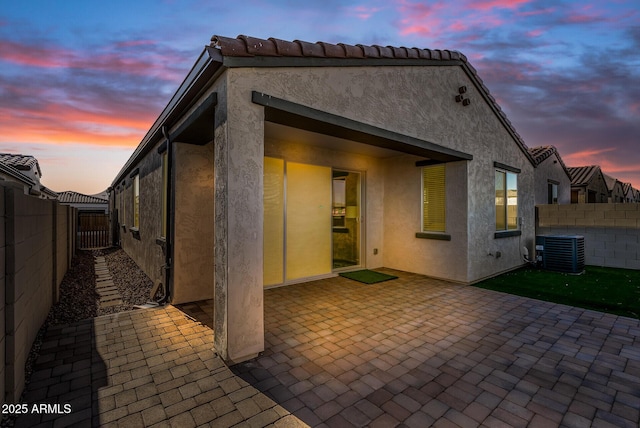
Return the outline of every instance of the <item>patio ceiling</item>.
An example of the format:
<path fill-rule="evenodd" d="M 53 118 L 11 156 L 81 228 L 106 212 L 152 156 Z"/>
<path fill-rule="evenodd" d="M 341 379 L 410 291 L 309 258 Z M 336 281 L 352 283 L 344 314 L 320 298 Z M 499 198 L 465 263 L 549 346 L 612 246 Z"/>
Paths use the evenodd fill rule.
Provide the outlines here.
<path fill-rule="evenodd" d="M 395 152 L 411 154 L 440 162 L 447 162 L 473 159 L 472 155 L 442 146 L 431 142 L 378 127 L 299 104 L 254 91 L 252 95 L 252 101 L 265 107 L 265 121 L 287 126 L 319 134 L 336 138 L 335 143 L 339 140 L 344 140 L 339 144 L 342 146 L 345 140 Z"/>

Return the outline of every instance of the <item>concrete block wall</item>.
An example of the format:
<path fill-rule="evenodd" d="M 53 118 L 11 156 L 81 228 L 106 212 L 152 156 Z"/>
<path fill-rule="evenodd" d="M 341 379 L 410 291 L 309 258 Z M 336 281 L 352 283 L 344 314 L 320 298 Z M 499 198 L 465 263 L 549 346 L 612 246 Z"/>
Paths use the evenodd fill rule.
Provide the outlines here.
<path fill-rule="evenodd" d="M 587 265 L 602 266 L 635 269 L 640 269 L 640 204 L 570 204 L 565 205 L 537 205 L 537 222 L 536 235 L 560 234 L 579 235 L 585 236 L 585 261 Z"/>
<path fill-rule="evenodd" d="M 71 254 L 69 250 L 75 247 L 71 241 L 76 236 L 70 228 L 73 224 L 68 218 L 76 215 L 74 208 L 60 207 L 57 201 L 39 199 L 22 193 L 13 188 L 0 186 L 0 217 L 2 225 L 0 236 L 0 265 L 3 269 L 0 274 L 0 281 L 4 288 L 0 295 L 0 323 L 4 328 L 0 329 L 0 353 L 2 360 L 0 381 L 3 393 L 0 398 L 1 403 L 17 403 L 24 388 L 25 380 L 25 363 L 36 336 L 57 297 L 60 283 L 69 266 Z"/>

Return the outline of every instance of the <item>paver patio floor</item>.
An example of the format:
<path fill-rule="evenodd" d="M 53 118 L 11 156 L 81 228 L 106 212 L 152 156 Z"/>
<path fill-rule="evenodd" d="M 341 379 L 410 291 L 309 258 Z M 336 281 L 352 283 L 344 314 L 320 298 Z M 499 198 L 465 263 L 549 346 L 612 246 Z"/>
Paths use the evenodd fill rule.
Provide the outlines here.
<path fill-rule="evenodd" d="M 253 360 L 228 369 L 212 350 L 214 336 L 209 328 L 211 301 L 183 308 L 193 317 L 209 317 L 201 323 L 172 306 L 108 315 L 67 326 L 51 327 L 47 333 L 26 394 L 26 403 L 71 404 L 72 413 L 23 415 L 16 420 L 16 426 L 123 426 L 297 427 L 306 424 L 325 427 L 530 426 L 584 426 L 637 427 L 640 420 L 640 321 L 426 278 L 419 275 L 387 270 L 400 278 L 370 286 L 339 277 L 265 291 L 265 352 Z"/>
<path fill-rule="evenodd" d="M 593 426 L 638 427 L 640 404 L 640 321 L 436 280 L 417 275 L 388 270 L 400 279 L 369 285 L 339 277 L 265 291 L 265 352 L 255 360 L 232 367 L 234 372 L 311 426 L 345 427 L 510 426 Z"/>
<path fill-rule="evenodd" d="M 16 427 L 64 427 L 68 426 L 89 427 L 178 427 L 183 428 L 201 426 L 228 427 L 243 423 L 251 427 L 299 427 L 304 425 L 280 406 L 232 373 L 213 351 L 213 333 L 210 328 L 190 318 L 173 306 L 124 312 L 99 317 L 66 326 L 50 327 L 46 334 L 24 398 L 30 413 L 16 418 Z M 36 412 L 32 411 L 34 405 L 48 404 L 60 406 Z"/>

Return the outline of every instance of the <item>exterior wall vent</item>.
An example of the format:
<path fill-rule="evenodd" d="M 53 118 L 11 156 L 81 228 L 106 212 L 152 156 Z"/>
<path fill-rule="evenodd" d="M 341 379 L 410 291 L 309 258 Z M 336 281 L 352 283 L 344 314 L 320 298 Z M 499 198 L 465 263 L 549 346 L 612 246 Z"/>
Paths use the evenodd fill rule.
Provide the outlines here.
<path fill-rule="evenodd" d="M 584 270 L 585 260 L 584 237 L 576 235 L 543 235 L 536 237 L 536 258 L 539 266 L 545 269 L 562 272 L 573 273 L 580 273 Z"/>

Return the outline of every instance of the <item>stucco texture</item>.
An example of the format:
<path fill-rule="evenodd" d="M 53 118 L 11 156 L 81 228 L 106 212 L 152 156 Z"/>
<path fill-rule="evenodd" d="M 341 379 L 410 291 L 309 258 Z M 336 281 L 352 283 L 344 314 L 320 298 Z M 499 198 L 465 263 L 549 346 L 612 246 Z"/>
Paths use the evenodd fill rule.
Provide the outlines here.
<path fill-rule="evenodd" d="M 254 119 L 262 117 L 262 107 L 251 103 L 251 92 L 256 91 L 365 123 L 415 137 L 474 155 L 474 159 L 466 163 L 466 177 L 456 178 L 463 186 L 447 197 L 458 198 L 455 192 L 463 192 L 463 198 L 453 212 L 459 209 L 466 213 L 466 239 L 456 240 L 456 251 L 441 253 L 433 251 L 434 257 L 410 257 L 411 263 L 401 256 L 411 248 L 431 246 L 442 247 L 443 242 L 416 243 L 415 232 L 419 231 L 419 187 L 412 207 L 407 207 L 416 225 L 403 235 L 404 243 L 387 243 L 386 239 L 394 240 L 387 220 L 396 219 L 389 209 L 384 209 L 382 229 L 367 231 L 367 251 L 371 240 L 380 242 L 379 248 L 384 248 L 384 265 L 465 282 L 472 282 L 522 265 L 522 246 L 533 246 L 534 218 L 533 166 L 461 68 L 457 66 L 434 67 L 389 67 L 233 69 L 228 70 L 230 87 L 234 88 L 233 103 L 239 106 L 230 116 L 245 121 L 244 131 L 257 128 Z M 522 217 L 521 236 L 495 239 L 495 161 L 521 170 L 518 176 L 518 216 Z M 467 96 L 472 102 L 467 108 L 454 101 L 458 86 L 467 86 Z M 418 169 L 411 166 L 417 178 L 409 179 L 405 186 L 419 186 Z M 451 255 L 466 253 L 466 259 Z M 398 187 L 382 179 L 383 183 Z M 395 261 L 402 258 L 402 265 Z"/>

